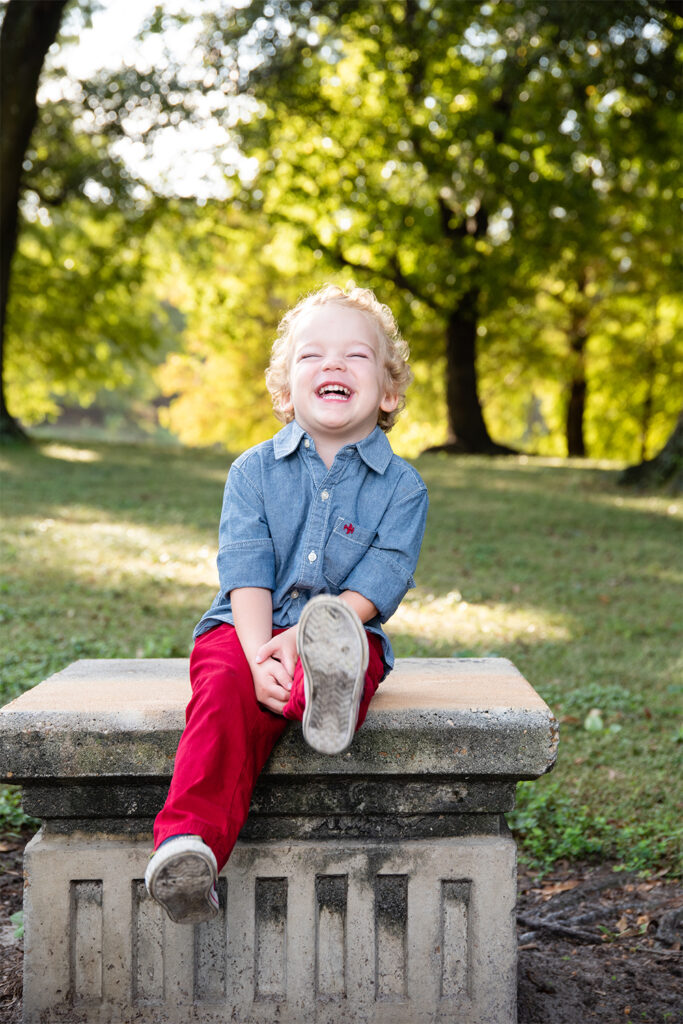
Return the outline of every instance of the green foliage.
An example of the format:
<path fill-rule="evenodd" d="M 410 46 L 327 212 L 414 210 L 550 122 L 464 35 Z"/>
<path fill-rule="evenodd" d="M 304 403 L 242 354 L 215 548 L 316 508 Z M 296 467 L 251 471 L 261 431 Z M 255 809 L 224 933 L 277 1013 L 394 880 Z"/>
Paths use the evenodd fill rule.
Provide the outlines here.
<path fill-rule="evenodd" d="M 2 371 L 8 387 L 10 412 L 29 424 L 57 415 L 59 402 L 76 401 L 85 406 L 93 401 L 99 389 L 139 388 L 144 364 L 149 364 L 174 336 L 173 318 L 154 288 L 154 265 L 145 241 L 161 207 L 124 162 L 116 146 L 126 134 L 123 123 L 146 105 L 150 79 L 129 67 L 115 84 L 106 72 L 87 84 L 66 81 L 65 70 L 57 65 L 61 44 L 55 43 L 43 73 L 38 122 L 24 157 L 19 242 L 13 260 Z M 63 46 L 91 17 L 92 3 L 71 6 L 60 41 Z M 170 107 L 162 98 L 158 116 Z M 168 87 L 175 78 L 161 75 Z"/>
<path fill-rule="evenodd" d="M 58 402 L 92 403 L 100 389 L 144 389 L 144 367 L 160 359 L 170 346 L 178 343 L 178 323 L 154 285 L 159 253 L 150 250 L 150 231 L 161 208 L 145 194 L 110 150 L 112 139 L 102 130 L 87 130 L 85 97 L 78 100 L 47 102 L 42 106 L 38 125 L 25 161 L 26 187 L 21 204 L 21 232 L 12 267 L 6 329 L 6 376 L 11 412 L 28 425 L 58 414 Z"/>
<path fill-rule="evenodd" d="M 10 915 L 10 921 L 15 926 L 14 937 L 18 939 L 22 939 L 24 935 L 24 922 L 23 909 Z"/>
<path fill-rule="evenodd" d="M 38 828 L 40 823 L 23 811 L 21 804 L 21 787 L 0 785 L 0 834 L 16 833 L 29 828 Z"/>
<path fill-rule="evenodd" d="M 143 215 L 134 226 L 114 211 L 104 216 L 87 203 L 74 201 L 52 212 L 49 222 L 35 221 L 26 225 L 15 257 L 7 327 L 7 377 L 13 413 L 31 424 L 57 412 L 56 400 L 77 400 L 81 405 L 90 405 L 100 388 L 130 387 L 141 375 L 141 367 L 158 359 L 157 352 L 177 340 L 173 319 L 146 279 L 148 259 L 144 237 L 147 218 Z"/>
<path fill-rule="evenodd" d="M 481 395 L 497 436 L 548 454 L 563 454 L 565 392 L 573 380 L 589 382 L 586 434 L 592 452 L 636 458 L 662 444 L 675 419 L 683 357 L 676 330 L 682 307 L 675 295 L 677 236 L 668 212 L 680 159 L 670 141 L 677 136 L 675 16 L 654 4 L 646 28 L 640 7 L 601 3 L 491 5 L 363 2 L 349 6 L 330 1 L 288 10 L 290 31 L 277 4 L 222 11 L 207 30 L 212 71 L 230 89 L 235 81 L 263 106 L 248 105 L 239 130 L 243 149 L 260 162 L 255 182 L 243 189 L 242 202 L 299 232 L 301 245 L 378 289 L 401 312 L 418 364 L 444 358 L 446 324 L 472 322 L 479 325 Z M 228 50 L 214 46 L 222 35 Z"/>
<path fill-rule="evenodd" d="M 303 294 L 333 279 L 342 286 L 348 283 L 348 273 L 333 270 L 300 247 L 298 234 L 287 227 L 269 228 L 261 217 L 228 211 L 216 204 L 208 204 L 197 212 L 181 206 L 156 229 L 157 244 L 173 252 L 160 283 L 167 288 L 170 301 L 184 312 L 184 351 L 170 353 L 155 375 L 169 402 L 159 413 L 161 422 L 184 443 L 198 445 L 221 444 L 227 447 L 245 447 L 267 438 L 279 427 L 263 380 L 279 319 Z M 407 411 L 401 414 L 391 439 L 411 455 L 440 440 L 445 426 L 433 410 L 443 396 L 443 367 L 417 363 Z"/>
<path fill-rule="evenodd" d="M 184 443 L 245 447 L 270 437 L 277 427 L 264 378 L 278 322 L 287 307 L 299 298 L 306 263 L 284 231 L 277 235 L 260 220 L 227 210 L 220 204 L 209 204 L 199 212 L 180 207 L 159 227 L 159 240 L 173 251 L 163 280 L 174 303 L 182 309 L 185 318 L 184 349 L 169 354 L 156 377 L 170 404 L 160 412 L 160 421 Z M 309 257 L 307 284 L 311 289 L 316 282 L 315 261 Z"/>
<path fill-rule="evenodd" d="M 567 692 L 561 699 L 562 710 L 568 714 L 584 714 L 594 707 L 607 712 L 619 712 L 632 713 L 641 711 L 645 703 L 643 694 L 630 692 L 626 687 L 616 684 L 590 682 Z"/>
<path fill-rule="evenodd" d="M 516 809 L 505 816 L 521 847 L 523 860 L 536 870 L 547 871 L 559 860 L 617 860 L 616 870 L 651 872 L 680 856 L 683 829 L 673 816 L 669 821 L 671 831 L 654 836 L 648 823 L 643 821 L 618 821 L 579 803 L 573 794 L 565 792 L 560 782 L 527 782 L 518 784 Z M 679 859 L 677 869 L 679 874 L 683 866 Z"/>
<path fill-rule="evenodd" d="M 217 0 L 204 6 L 203 66 L 188 66 L 168 50 L 155 67 L 120 66 L 81 83 L 66 82 L 59 50 L 49 59 L 38 124 L 25 163 L 22 233 L 14 269 L 8 338 L 10 407 L 28 424 L 56 414 L 61 403 L 91 404 L 105 389 L 150 400 L 162 388 L 164 425 L 185 443 L 240 446 L 265 437 L 274 425 L 261 375 L 279 315 L 296 297 L 327 279 L 372 285 L 395 310 L 412 346 L 416 379 L 408 410 L 393 436 L 413 455 L 446 435 L 447 328 L 454 318 L 477 326 L 477 373 L 488 426 L 497 439 L 543 455 L 563 455 L 567 390 L 576 375 L 588 381 L 585 433 L 591 455 L 636 460 L 657 452 L 675 421 L 683 373 L 679 247 L 672 210 L 679 176 L 676 35 L 682 21 L 666 5 L 577 2 L 486 4 L 370 0 L 236 6 Z M 158 181 L 156 200 L 121 154 L 151 150 L 156 139 L 182 123 L 227 127 L 251 166 L 223 147 L 213 167 L 226 174 L 228 202 L 170 202 L 173 181 Z M 140 35 L 159 34 L 194 17 L 157 8 Z M 77 40 L 84 5 L 73 6 L 61 40 Z M 581 356 L 571 350 L 579 328 L 588 340 Z"/>

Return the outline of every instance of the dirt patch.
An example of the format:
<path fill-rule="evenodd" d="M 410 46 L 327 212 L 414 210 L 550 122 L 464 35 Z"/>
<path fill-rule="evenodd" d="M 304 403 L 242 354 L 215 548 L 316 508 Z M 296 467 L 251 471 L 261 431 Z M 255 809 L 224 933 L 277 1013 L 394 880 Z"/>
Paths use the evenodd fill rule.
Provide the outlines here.
<path fill-rule="evenodd" d="M 23 840 L 15 841 L 0 837 L 0 1024 L 21 1024 L 22 994 L 23 942 L 15 937 L 16 925 L 11 922 L 10 916 L 22 908 L 23 888 L 23 869 L 22 862 L 24 845 L 30 836 L 26 836 Z"/>
<path fill-rule="evenodd" d="M 660 877 L 644 879 L 622 873 L 615 873 L 609 865 L 594 867 L 572 865 L 561 868 L 540 881 L 521 870 L 519 879 L 518 916 L 519 965 L 518 974 L 518 1002 L 519 1024 L 573 1024 L 633 1022 L 644 1024 L 682 1024 L 683 1012 L 683 889 Z"/>
<path fill-rule="evenodd" d="M 520 870 L 518 908 L 519 965 L 518 978 L 518 1024 L 620 1024 L 637 1021 L 641 1024 L 683 1024 L 683 888 L 661 877 L 645 879 L 613 871 L 610 866 L 566 865 L 541 880 Z M 23 944 L 15 938 L 9 915 L 21 909 L 23 885 L 22 854 L 27 836 L 20 840 L 0 839 L 0 1024 L 20 1024 Z"/>

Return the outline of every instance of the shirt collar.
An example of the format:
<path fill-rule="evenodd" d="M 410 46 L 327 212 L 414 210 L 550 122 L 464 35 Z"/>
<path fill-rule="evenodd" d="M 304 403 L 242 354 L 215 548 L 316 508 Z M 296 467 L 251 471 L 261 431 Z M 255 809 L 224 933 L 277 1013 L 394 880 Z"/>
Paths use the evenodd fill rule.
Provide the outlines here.
<path fill-rule="evenodd" d="M 385 472 L 391 461 L 393 453 L 386 435 L 377 425 L 372 433 L 358 443 L 356 447 L 361 457 L 370 468 L 381 474 Z"/>
<path fill-rule="evenodd" d="M 298 446 L 304 436 L 304 431 L 296 421 L 292 420 L 273 437 L 274 455 L 276 459 L 281 459 L 293 453 Z"/>
<path fill-rule="evenodd" d="M 355 444 L 347 447 L 355 447 L 363 461 L 372 469 L 381 474 L 385 472 L 391 461 L 393 452 L 384 432 L 377 425 L 370 435 Z M 305 435 L 305 430 L 294 419 L 273 437 L 274 455 L 277 460 L 292 454 L 298 447 Z"/>

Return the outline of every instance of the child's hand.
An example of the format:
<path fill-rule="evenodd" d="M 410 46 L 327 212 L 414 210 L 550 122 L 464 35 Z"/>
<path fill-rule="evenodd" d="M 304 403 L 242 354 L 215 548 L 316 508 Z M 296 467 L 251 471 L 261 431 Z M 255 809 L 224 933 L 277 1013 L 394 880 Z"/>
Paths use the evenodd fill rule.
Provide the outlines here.
<path fill-rule="evenodd" d="M 257 664 L 261 664 L 269 658 L 273 658 L 280 663 L 289 675 L 290 684 L 293 677 L 298 656 L 296 640 L 297 636 L 297 624 L 275 636 L 269 641 L 261 646 L 257 652 L 256 657 Z"/>
<path fill-rule="evenodd" d="M 252 666 L 252 674 L 256 699 L 264 706 L 275 713 L 282 714 L 290 696 L 292 681 L 285 668 L 278 660 L 271 657 Z"/>

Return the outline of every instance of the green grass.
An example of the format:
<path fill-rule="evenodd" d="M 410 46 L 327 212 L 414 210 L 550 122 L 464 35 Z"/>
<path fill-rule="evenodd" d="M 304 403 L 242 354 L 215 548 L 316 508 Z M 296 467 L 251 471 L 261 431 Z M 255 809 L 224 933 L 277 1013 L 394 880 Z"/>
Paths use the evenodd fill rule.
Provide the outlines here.
<path fill-rule="evenodd" d="M 633 869 L 680 872 L 681 666 L 681 501 L 665 494 L 635 495 L 616 487 L 616 472 L 590 462 L 516 459 L 457 459 L 432 454 L 416 462 L 431 491 L 430 517 L 417 582 L 388 627 L 398 655 L 455 657 L 493 655 L 509 657 L 552 707 L 562 724 L 559 764 L 550 777 L 520 786 L 518 808 L 511 817 L 527 859 L 542 869 L 558 858 L 606 858 Z M 0 605 L 4 647 L 0 697 L 3 703 L 79 657 L 183 656 L 188 654 L 192 627 L 216 592 L 215 548 L 222 489 L 230 457 L 218 452 L 43 440 L 28 450 L 10 446 L 0 451 L 4 521 Z"/>

